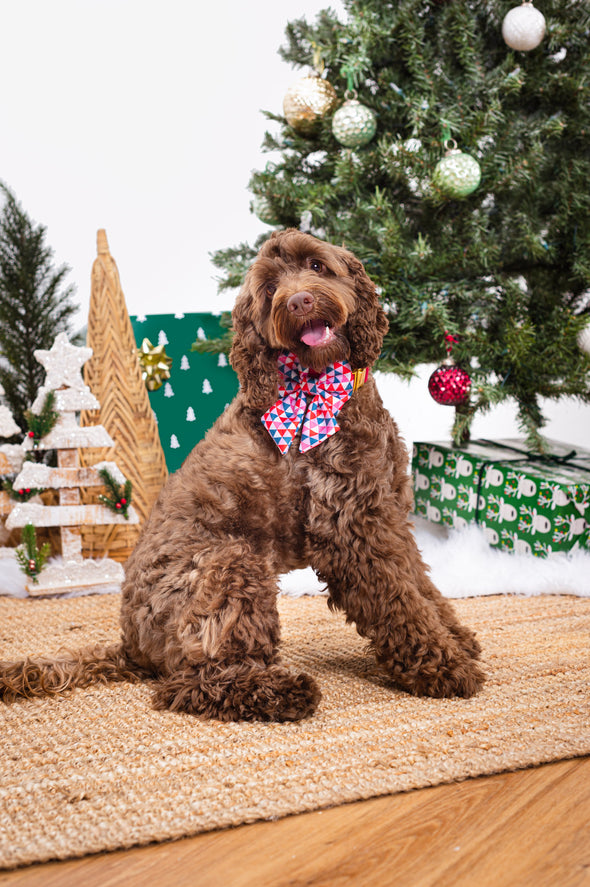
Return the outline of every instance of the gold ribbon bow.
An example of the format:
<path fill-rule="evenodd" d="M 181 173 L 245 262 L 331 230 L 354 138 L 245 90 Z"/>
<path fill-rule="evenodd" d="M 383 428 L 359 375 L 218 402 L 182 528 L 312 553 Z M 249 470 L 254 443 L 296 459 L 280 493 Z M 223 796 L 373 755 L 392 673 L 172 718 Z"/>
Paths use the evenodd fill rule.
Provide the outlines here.
<path fill-rule="evenodd" d="M 170 378 L 170 368 L 173 362 L 171 358 L 166 355 L 164 345 L 154 346 L 149 339 L 145 338 L 137 352 L 142 372 L 142 377 L 149 391 L 154 391 L 160 388 L 164 381 Z"/>

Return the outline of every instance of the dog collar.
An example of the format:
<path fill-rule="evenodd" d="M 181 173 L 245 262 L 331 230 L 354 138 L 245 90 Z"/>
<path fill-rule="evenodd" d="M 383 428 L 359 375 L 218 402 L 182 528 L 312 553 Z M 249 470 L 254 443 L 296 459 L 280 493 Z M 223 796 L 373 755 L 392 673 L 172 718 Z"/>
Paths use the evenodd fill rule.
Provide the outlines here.
<path fill-rule="evenodd" d="M 364 384 L 365 384 L 369 377 L 370 367 L 359 369 L 352 371 L 353 379 L 353 392 L 355 392 Z"/>

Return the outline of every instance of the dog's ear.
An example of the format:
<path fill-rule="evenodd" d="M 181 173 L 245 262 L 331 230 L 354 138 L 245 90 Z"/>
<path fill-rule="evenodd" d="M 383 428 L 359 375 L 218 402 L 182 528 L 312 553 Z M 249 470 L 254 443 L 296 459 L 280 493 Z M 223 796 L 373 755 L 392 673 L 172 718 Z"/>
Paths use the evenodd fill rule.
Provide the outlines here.
<path fill-rule="evenodd" d="M 276 350 L 272 349 L 258 331 L 255 324 L 255 307 L 249 284 L 249 275 L 247 275 L 241 291 L 237 298 L 232 314 L 232 325 L 234 336 L 230 352 L 230 362 L 238 377 L 241 389 L 251 406 L 258 408 L 263 412 L 277 400 L 279 379 Z"/>
<path fill-rule="evenodd" d="M 353 369 L 357 369 L 370 366 L 375 362 L 382 350 L 383 338 L 389 327 L 389 323 L 381 305 L 374 284 L 368 276 L 361 262 L 352 254 L 346 251 L 344 255 L 344 260 L 354 281 L 356 298 L 356 307 L 346 323 L 347 337 L 351 348 L 350 362 Z"/>

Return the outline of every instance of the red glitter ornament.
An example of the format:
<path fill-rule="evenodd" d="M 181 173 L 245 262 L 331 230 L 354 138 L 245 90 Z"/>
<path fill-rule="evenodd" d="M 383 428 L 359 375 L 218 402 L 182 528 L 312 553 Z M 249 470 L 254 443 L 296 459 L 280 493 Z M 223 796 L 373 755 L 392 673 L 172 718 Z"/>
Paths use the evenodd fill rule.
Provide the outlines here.
<path fill-rule="evenodd" d="M 448 361 L 436 369 L 431 375 L 428 382 L 428 390 L 434 400 L 439 404 L 453 406 L 464 404 L 468 399 L 471 387 L 471 379 L 468 373 L 456 365 L 452 361 Z"/>

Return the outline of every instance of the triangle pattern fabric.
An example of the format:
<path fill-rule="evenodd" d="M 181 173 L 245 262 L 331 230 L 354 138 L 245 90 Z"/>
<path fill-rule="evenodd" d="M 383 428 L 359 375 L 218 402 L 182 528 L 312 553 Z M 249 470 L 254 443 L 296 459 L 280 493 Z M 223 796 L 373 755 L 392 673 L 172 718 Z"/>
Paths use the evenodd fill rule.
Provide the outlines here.
<path fill-rule="evenodd" d="M 318 375 L 308 368 L 302 366 L 295 354 L 291 352 L 282 352 L 278 358 L 278 366 L 281 379 L 279 386 L 279 400 L 262 416 L 261 420 L 282 454 L 287 453 L 300 427 L 302 428 L 299 450 L 303 453 L 318 445 L 338 431 L 337 415 L 354 391 L 354 375 L 348 362 L 336 362 L 328 366 L 322 374 Z"/>

